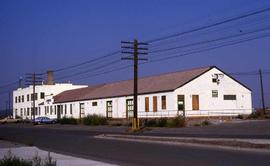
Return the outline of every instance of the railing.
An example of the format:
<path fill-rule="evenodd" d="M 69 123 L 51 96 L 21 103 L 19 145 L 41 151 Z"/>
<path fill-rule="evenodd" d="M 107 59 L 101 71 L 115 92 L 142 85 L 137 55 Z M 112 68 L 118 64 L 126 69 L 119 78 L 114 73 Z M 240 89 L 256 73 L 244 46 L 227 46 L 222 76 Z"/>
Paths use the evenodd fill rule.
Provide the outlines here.
<path fill-rule="evenodd" d="M 141 118 L 151 118 L 174 117 L 180 115 L 182 115 L 183 117 L 184 113 L 186 117 L 211 117 L 226 116 L 230 116 L 245 115 L 249 114 L 255 110 L 252 109 L 215 109 L 211 110 L 187 110 L 183 111 L 173 110 L 159 110 L 156 112 L 148 111 L 150 112 L 140 111 L 138 113 L 138 117 Z M 126 113 L 124 113 L 123 116 L 124 119 L 126 117 Z"/>

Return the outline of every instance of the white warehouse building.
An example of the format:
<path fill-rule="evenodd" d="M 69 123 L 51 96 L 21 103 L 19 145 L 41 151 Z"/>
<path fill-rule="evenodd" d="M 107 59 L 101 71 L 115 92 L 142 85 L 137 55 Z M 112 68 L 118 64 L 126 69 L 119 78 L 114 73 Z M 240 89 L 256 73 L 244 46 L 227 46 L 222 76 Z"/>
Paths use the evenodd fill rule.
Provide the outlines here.
<path fill-rule="evenodd" d="M 215 66 L 211 66 L 170 73 L 154 76 L 139 78 L 138 83 L 138 117 L 142 118 L 163 117 L 174 117 L 178 115 L 183 115 L 187 117 L 223 116 L 234 116 L 248 114 L 252 113 L 252 103 L 251 90 L 241 83 Z M 133 116 L 133 80 L 123 81 L 86 87 L 62 92 L 54 97 L 54 106 L 57 110 L 57 112 L 48 116 L 57 118 L 66 117 L 82 118 L 88 115 L 96 114 L 104 116 L 108 118 L 128 118 Z"/>

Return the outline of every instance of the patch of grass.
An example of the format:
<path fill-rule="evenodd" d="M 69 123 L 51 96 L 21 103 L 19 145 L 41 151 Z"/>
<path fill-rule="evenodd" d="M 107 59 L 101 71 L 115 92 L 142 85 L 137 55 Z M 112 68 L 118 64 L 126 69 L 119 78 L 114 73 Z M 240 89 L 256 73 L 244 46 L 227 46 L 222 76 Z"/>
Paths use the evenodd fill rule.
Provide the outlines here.
<path fill-rule="evenodd" d="M 17 157 L 12 155 L 10 151 L 9 152 L 9 153 L 3 157 L 4 158 L 0 160 L 0 166 L 32 166 L 32 161 L 27 160 L 23 159 Z"/>
<path fill-rule="evenodd" d="M 93 114 L 95 115 L 89 115 L 86 117 L 82 119 L 83 124 L 86 125 L 96 126 L 99 125 L 106 125 L 108 124 L 107 119 L 108 118 L 99 115 Z"/>
<path fill-rule="evenodd" d="M 9 152 L 0 160 L 0 166 L 56 166 L 56 161 L 51 158 L 50 153 L 48 153 L 48 157 L 44 160 L 40 159 L 42 158 L 38 156 L 38 154 L 35 155 L 32 160 L 28 160 L 17 157 L 13 155 L 12 155 L 11 151 L 7 151 Z"/>
<path fill-rule="evenodd" d="M 64 117 L 60 119 L 57 121 L 61 124 L 71 124 L 75 125 L 79 123 L 78 122 L 77 119 L 71 117 L 67 118 L 69 117 Z"/>

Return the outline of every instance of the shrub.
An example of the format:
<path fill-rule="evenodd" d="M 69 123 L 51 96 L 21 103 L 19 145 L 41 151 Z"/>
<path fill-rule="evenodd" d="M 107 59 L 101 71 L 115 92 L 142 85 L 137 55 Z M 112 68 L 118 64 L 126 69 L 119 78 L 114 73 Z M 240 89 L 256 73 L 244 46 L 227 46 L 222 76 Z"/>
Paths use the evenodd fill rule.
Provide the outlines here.
<path fill-rule="evenodd" d="M 177 117 L 170 119 L 167 121 L 167 127 L 185 127 L 186 123 L 185 118 L 182 116 L 177 116 Z"/>
<path fill-rule="evenodd" d="M 156 119 L 146 119 L 144 123 L 145 126 L 148 127 L 157 127 L 158 126 L 157 123 Z"/>
<path fill-rule="evenodd" d="M 239 114 L 239 115 L 236 116 L 237 119 L 244 119 L 244 116 Z"/>
<path fill-rule="evenodd" d="M 78 124 L 77 120 L 75 118 L 69 117 L 70 118 L 66 117 L 62 117 L 64 118 L 59 119 L 59 123 L 62 124 Z"/>
<path fill-rule="evenodd" d="M 257 112 L 253 112 L 246 118 L 249 119 L 257 119 L 264 118 L 263 112 L 261 111 L 255 111 Z"/>
<path fill-rule="evenodd" d="M 166 118 L 161 118 L 157 120 L 157 126 L 160 127 L 166 127 L 167 125 L 168 119 Z"/>
<path fill-rule="evenodd" d="M 211 124 L 211 122 L 207 120 L 205 120 L 200 124 L 203 126 L 207 126 Z"/>
<path fill-rule="evenodd" d="M 147 127 L 166 127 L 167 125 L 167 120 L 169 119 L 165 118 L 159 118 L 155 119 L 147 119 L 144 121 L 144 125 Z"/>
<path fill-rule="evenodd" d="M 95 115 L 87 115 L 87 117 L 83 118 L 83 121 L 82 121 L 84 125 L 90 125 L 94 126 L 99 125 L 105 125 L 109 124 L 107 122 L 107 118 L 99 115 L 93 114 Z"/>

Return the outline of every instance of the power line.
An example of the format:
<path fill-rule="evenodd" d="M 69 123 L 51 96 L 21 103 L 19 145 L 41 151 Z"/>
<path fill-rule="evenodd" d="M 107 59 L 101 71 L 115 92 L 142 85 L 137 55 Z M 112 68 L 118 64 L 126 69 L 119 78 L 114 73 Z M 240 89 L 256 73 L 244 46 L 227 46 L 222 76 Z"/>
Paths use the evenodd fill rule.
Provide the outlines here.
<path fill-rule="evenodd" d="M 178 46 L 177 48 L 181 48 L 188 47 L 196 45 L 210 43 L 210 42 L 219 41 L 231 38 L 233 38 L 246 35 L 249 34 L 251 34 L 267 30 L 269 30 L 270 27 L 266 27 L 268 28 L 265 28 L 244 33 L 237 35 L 232 35 L 224 37 L 211 40 L 203 41 L 195 43 L 188 44 L 186 45 Z M 95 68 L 81 72 L 66 76 L 62 77 L 60 77 L 60 79 L 70 77 L 76 76 L 88 73 L 94 71 L 103 67 L 107 67 L 107 66 L 117 62 L 118 61 L 114 61 L 112 62 L 108 62 L 110 63 L 100 66 L 99 66 Z M 176 47 L 172 48 L 166 49 L 166 51 L 175 49 Z M 154 52 L 153 50 L 152 53 Z"/>
<path fill-rule="evenodd" d="M 187 34 L 199 31 L 213 27 L 221 25 L 226 23 L 231 22 L 245 18 L 255 15 L 263 13 L 270 11 L 270 8 L 266 8 L 261 10 L 260 10 L 250 13 L 239 16 L 238 16 L 231 18 L 218 22 L 209 25 L 201 26 L 203 27 L 196 28 L 189 30 L 178 33 L 177 33 L 170 35 L 162 37 L 161 37 L 147 41 L 149 43 L 160 42 L 158 41 L 166 40 L 171 38 L 176 37 Z"/>
<path fill-rule="evenodd" d="M 92 63 L 105 58 L 115 55 L 121 52 L 121 50 L 117 50 L 117 51 L 112 52 L 100 57 L 94 58 L 90 60 L 80 63 L 73 65 L 68 66 L 66 67 L 55 69 L 54 72 L 59 72 L 65 70 L 71 69 L 74 68 L 87 64 Z"/>
<path fill-rule="evenodd" d="M 4 88 L 9 87 L 11 86 L 19 83 L 19 81 L 14 81 L 16 82 L 13 82 L 6 84 L 0 86 L 0 89 Z"/>
<path fill-rule="evenodd" d="M 166 57 L 161 58 L 150 61 L 145 62 L 138 64 L 141 65 L 151 63 L 168 60 L 168 59 L 172 59 L 185 56 L 194 54 L 204 52 L 213 50 L 224 47 L 229 46 L 231 46 L 246 42 L 262 38 L 269 37 L 270 35 L 270 34 L 262 36 L 261 36 L 245 39 L 243 39 L 239 41 L 235 41 L 228 43 L 227 43 L 220 45 L 210 47 L 197 50 L 196 50 L 182 54 L 177 54 L 172 56 Z M 131 66 L 133 65 L 128 65 L 126 66 L 120 67 L 110 70 L 99 73 L 94 74 L 89 76 L 78 79 L 76 80 L 80 80 L 85 79 L 90 77 L 94 77 L 102 75 L 113 72 L 123 70 L 127 68 L 133 67 Z"/>
<path fill-rule="evenodd" d="M 144 63 L 156 62 L 160 61 L 167 60 L 179 57 L 181 57 L 197 53 L 213 50 L 224 47 L 229 46 L 231 46 L 246 42 L 262 38 L 269 37 L 270 35 L 270 34 L 266 34 L 268 35 L 261 36 L 245 39 L 240 40 L 236 41 L 230 41 L 230 43 L 221 44 L 216 46 L 208 47 L 198 50 L 192 51 L 194 52 L 189 52 L 182 54 L 178 54 L 170 56 L 167 56 L 163 58 L 157 59 L 150 61 Z"/>
<path fill-rule="evenodd" d="M 222 32 L 228 31 L 229 30 L 233 30 L 237 29 L 237 26 L 249 25 L 250 28 L 250 25 L 257 25 L 263 23 L 268 23 L 266 22 L 270 20 L 269 17 L 264 17 L 258 21 L 257 18 L 244 23 L 243 22 L 239 23 L 236 25 L 231 25 L 228 27 L 227 27 L 220 29 L 213 29 L 207 30 L 203 33 L 197 34 L 190 34 L 189 37 L 195 36 L 197 39 L 200 36 L 205 35 L 209 35 L 207 34 L 213 32 L 219 34 Z M 151 44 L 149 48 L 153 49 L 154 48 L 162 46 L 169 44 L 178 43 L 184 40 L 185 40 L 185 36 L 184 38 L 182 37 L 181 39 L 177 38 L 175 39 L 167 40 L 166 42 L 162 42 L 154 44 Z M 244 29 L 239 27 L 238 31 L 243 31 L 240 29 Z"/>
<path fill-rule="evenodd" d="M 201 41 L 194 43 L 192 43 L 184 45 L 173 47 L 162 49 L 155 50 L 148 52 L 151 53 L 164 52 L 173 50 L 181 48 L 190 47 L 198 45 L 201 45 L 209 43 L 214 42 L 225 40 L 238 37 L 252 34 L 256 34 L 256 33 L 265 31 L 270 30 L 270 27 L 265 28 L 261 29 L 248 32 L 235 35 L 231 35 L 227 36 L 214 39 L 209 40 Z"/>
<path fill-rule="evenodd" d="M 63 76 L 58 78 L 58 80 L 61 79 L 59 80 L 66 78 L 68 78 L 84 74 L 97 70 L 98 70 L 104 67 L 109 67 L 107 66 L 113 65 L 118 62 L 120 62 L 120 60 L 113 60 L 115 61 L 111 61 L 107 63 L 93 68 L 80 72 L 75 73 L 70 75 Z"/>

